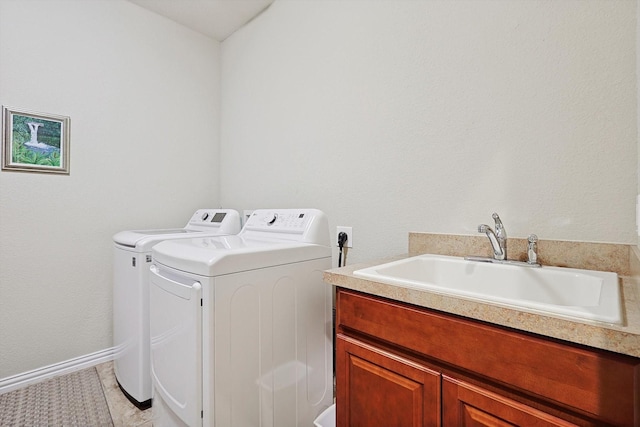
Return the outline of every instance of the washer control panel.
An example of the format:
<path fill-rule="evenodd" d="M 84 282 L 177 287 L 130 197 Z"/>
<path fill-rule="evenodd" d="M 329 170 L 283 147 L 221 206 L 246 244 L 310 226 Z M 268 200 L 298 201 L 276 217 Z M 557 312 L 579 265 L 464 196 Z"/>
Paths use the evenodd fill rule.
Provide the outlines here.
<path fill-rule="evenodd" d="M 193 214 L 186 227 L 188 229 L 204 229 L 208 230 L 213 229 L 218 229 L 225 230 L 227 234 L 237 234 L 240 230 L 240 219 L 237 211 L 229 209 L 199 209 Z"/>
<path fill-rule="evenodd" d="M 210 211 L 206 210 L 201 212 L 198 219 L 198 215 L 194 215 L 192 222 L 201 223 L 222 223 L 227 214 L 226 212 Z"/>
<path fill-rule="evenodd" d="M 247 220 L 244 227 L 238 236 L 249 238 L 262 238 L 308 243 L 326 246 L 330 245 L 328 222 L 327 216 L 321 211 L 317 209 L 263 209 L 254 210 Z"/>
<path fill-rule="evenodd" d="M 284 233 L 302 233 L 307 229 L 308 225 L 313 218 L 315 214 L 314 210 L 306 209 L 285 209 L 283 210 L 258 210 L 254 211 L 245 224 L 245 229 L 257 231 L 270 231 Z"/>

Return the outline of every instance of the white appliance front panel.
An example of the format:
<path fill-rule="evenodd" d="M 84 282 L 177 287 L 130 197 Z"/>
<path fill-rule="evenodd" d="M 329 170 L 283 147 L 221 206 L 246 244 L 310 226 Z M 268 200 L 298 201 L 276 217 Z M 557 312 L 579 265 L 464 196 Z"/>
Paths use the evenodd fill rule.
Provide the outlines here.
<path fill-rule="evenodd" d="M 160 242 L 173 239 L 187 239 L 196 236 L 221 236 L 229 233 L 234 234 L 240 232 L 240 217 L 236 210 L 225 209 L 200 209 L 194 213 L 184 229 L 160 229 L 123 231 L 114 235 L 113 312 L 113 333 L 116 352 L 114 359 L 114 368 L 116 377 L 123 390 L 139 404 L 147 405 L 152 396 L 152 390 L 150 368 L 149 335 L 149 269 L 152 259 L 152 248 Z"/>
<path fill-rule="evenodd" d="M 196 281 L 166 275 L 153 264 L 150 271 L 150 306 L 151 374 L 154 392 L 154 407 L 158 399 L 189 427 L 201 426 L 202 395 L 201 358 L 202 311 L 201 306 L 201 284 Z"/>
<path fill-rule="evenodd" d="M 138 402 L 144 402 L 151 398 L 151 379 L 149 375 L 150 356 L 148 346 L 142 343 L 149 343 L 148 304 L 149 292 L 148 279 L 150 262 L 147 262 L 147 254 L 150 260 L 150 253 L 144 254 L 115 246 L 114 250 L 113 297 L 114 302 L 113 309 L 113 340 L 115 349 L 114 362 L 114 373 L 121 386 Z"/>
<path fill-rule="evenodd" d="M 325 258 L 292 264 L 277 266 L 212 278 L 203 283 L 203 401 L 205 426 L 246 427 L 292 427 L 313 425 L 313 421 L 333 400 L 332 299 L 331 288 L 322 281 L 322 271 L 331 268 L 331 258 Z"/>

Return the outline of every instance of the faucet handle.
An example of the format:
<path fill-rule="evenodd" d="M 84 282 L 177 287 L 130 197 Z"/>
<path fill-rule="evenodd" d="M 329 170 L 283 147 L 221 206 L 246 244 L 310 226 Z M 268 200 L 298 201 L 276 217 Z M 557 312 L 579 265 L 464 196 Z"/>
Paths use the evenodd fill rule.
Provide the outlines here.
<path fill-rule="evenodd" d="M 538 239 L 537 235 L 531 233 L 528 237 L 528 245 L 527 254 L 528 258 L 527 263 L 532 264 L 538 264 L 537 257 L 537 243 Z"/>
<path fill-rule="evenodd" d="M 493 220 L 494 219 L 496 226 L 502 226 L 502 222 L 498 214 L 494 212 L 492 215 Z"/>
<path fill-rule="evenodd" d="M 492 216 L 495 222 L 495 231 L 498 237 L 502 238 L 506 240 L 507 236 L 506 230 L 498 214 L 494 212 Z"/>

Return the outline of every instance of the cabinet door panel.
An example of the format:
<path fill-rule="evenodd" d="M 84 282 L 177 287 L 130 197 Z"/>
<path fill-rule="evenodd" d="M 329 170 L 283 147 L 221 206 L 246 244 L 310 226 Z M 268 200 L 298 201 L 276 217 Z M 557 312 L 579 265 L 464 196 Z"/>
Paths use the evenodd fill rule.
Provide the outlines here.
<path fill-rule="evenodd" d="M 442 381 L 443 407 L 443 421 L 445 426 L 474 427 L 508 427 L 512 426 L 541 427 L 559 426 L 566 427 L 576 425 L 545 413 L 536 409 L 480 388 L 464 382 L 444 376 Z"/>
<path fill-rule="evenodd" d="M 343 336 L 337 335 L 337 368 L 336 377 L 338 389 L 347 393 L 338 393 L 337 408 L 337 426 L 344 427 L 407 426 L 405 427 L 440 426 L 440 374 L 425 367 L 395 355 Z"/>

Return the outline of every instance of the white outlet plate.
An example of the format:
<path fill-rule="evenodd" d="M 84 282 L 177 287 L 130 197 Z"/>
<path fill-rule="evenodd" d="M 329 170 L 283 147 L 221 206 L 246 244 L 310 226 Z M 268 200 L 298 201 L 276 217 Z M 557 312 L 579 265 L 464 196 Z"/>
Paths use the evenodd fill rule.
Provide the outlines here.
<path fill-rule="evenodd" d="M 337 246 L 338 239 L 338 235 L 340 232 L 344 232 L 347 234 L 348 238 L 345 246 L 349 248 L 353 248 L 353 234 L 352 227 L 339 226 L 337 227 L 336 236 L 336 244 Z"/>

